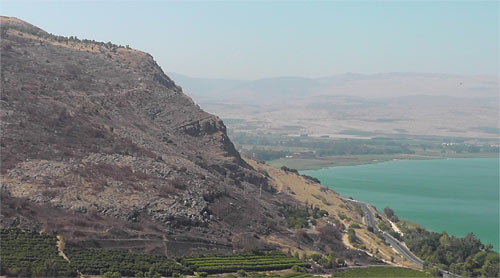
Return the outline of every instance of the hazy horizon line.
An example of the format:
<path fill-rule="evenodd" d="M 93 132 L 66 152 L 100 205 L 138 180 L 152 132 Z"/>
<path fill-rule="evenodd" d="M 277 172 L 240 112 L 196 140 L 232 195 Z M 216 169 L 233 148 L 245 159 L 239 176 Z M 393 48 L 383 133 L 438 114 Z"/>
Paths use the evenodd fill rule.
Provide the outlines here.
<path fill-rule="evenodd" d="M 338 76 L 351 75 L 369 76 L 384 75 L 426 75 L 438 76 L 459 77 L 491 77 L 496 78 L 500 80 L 499 76 L 492 74 L 459 74 L 455 73 L 433 72 L 404 71 L 398 72 L 399 71 L 387 72 L 366 73 L 360 72 L 346 72 L 328 75 L 324 75 L 315 77 L 302 76 L 298 75 L 283 75 L 264 77 L 243 79 L 241 78 L 217 77 L 203 76 L 195 76 L 188 74 L 182 73 L 175 71 L 165 71 L 166 75 L 173 74 L 194 79 L 226 80 L 235 81 L 253 81 L 273 79 L 284 79 L 291 78 L 315 80 L 334 77 Z"/>

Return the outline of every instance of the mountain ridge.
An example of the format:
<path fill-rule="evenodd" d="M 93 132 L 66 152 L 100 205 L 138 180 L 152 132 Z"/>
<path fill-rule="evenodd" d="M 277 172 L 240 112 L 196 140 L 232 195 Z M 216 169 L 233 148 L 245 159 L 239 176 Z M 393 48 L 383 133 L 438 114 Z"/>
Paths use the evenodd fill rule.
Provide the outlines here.
<path fill-rule="evenodd" d="M 19 20 L 1 17 L 1 83 L 0 112 L 2 135 L 0 139 L 1 206 L 0 227 L 27 228 L 59 236 L 69 247 L 88 248 L 118 248 L 173 257 L 206 254 L 226 254 L 256 250 L 277 250 L 305 255 L 334 253 L 335 257 L 351 264 L 386 264 L 396 253 L 378 240 L 376 235 L 368 231 L 356 209 L 336 193 L 289 169 L 279 170 L 241 157 L 228 137 L 224 123 L 217 117 L 202 110 L 166 75 L 149 54 L 113 44 L 52 35 Z M 361 226 L 359 243 L 380 248 L 380 254 L 359 249 L 348 244 L 344 229 L 353 223 Z M 398 265 L 417 267 L 403 259 L 395 258 Z"/>
<path fill-rule="evenodd" d="M 264 78 L 253 80 L 241 80 L 201 78 L 197 78 L 169 71 L 170 75 L 174 76 L 185 89 L 187 93 L 200 100 L 220 99 L 224 98 L 236 101 L 235 96 L 242 97 L 249 93 L 258 99 L 253 102 L 261 102 L 263 97 L 271 98 L 277 96 L 285 97 L 326 96 L 354 96 L 371 98 L 386 97 L 394 97 L 412 95 L 427 95 L 461 97 L 467 98 L 474 97 L 495 97 L 498 90 L 499 81 L 497 77 L 489 75 L 466 75 L 439 73 L 424 73 L 402 72 L 368 74 L 356 73 L 349 73 L 315 78 L 295 77 L 288 76 Z M 478 96 L 478 88 L 484 91 Z M 293 92 L 297 90 L 302 91 L 298 94 Z M 202 86 L 210 83 L 212 86 Z M 383 92 L 381 85 L 387 92 Z"/>
<path fill-rule="evenodd" d="M 243 161 L 226 134 L 225 126 L 219 118 L 203 111 L 169 78 L 162 71 L 149 54 L 110 44 L 54 36 L 17 21 L 15 25 L 4 24 L 13 20 L 2 18 L 2 150 L 2 188 L 5 195 L 73 212 L 88 213 L 135 222 L 141 218 L 158 223 L 167 231 L 175 230 L 179 226 L 201 225 L 208 226 L 211 219 L 209 207 L 214 198 L 226 196 L 230 185 L 223 182 L 236 180 L 248 187 L 259 186 L 271 190 L 262 174 L 256 172 Z M 78 232 L 70 223 L 50 223 L 65 220 L 44 218 L 40 223 L 44 229 L 57 229 L 58 225 L 69 226 L 65 236 L 77 240 L 91 238 L 103 232 L 100 228 L 87 233 Z M 233 230 L 227 223 L 212 223 L 226 231 Z M 4 218 L 3 222 L 20 222 L 15 218 Z M 240 188 L 231 188 L 238 195 L 242 194 Z"/>
<path fill-rule="evenodd" d="M 226 253 L 255 249 L 281 249 L 323 252 L 334 249 L 337 253 L 351 256 L 352 260 L 366 263 L 375 260 L 362 252 L 345 247 L 340 239 L 331 238 L 326 241 L 315 235 L 316 240 L 303 242 L 287 225 L 286 214 L 305 205 L 287 192 L 279 192 L 276 180 L 263 169 L 257 169 L 242 159 L 227 135 L 225 126 L 219 118 L 203 111 L 164 73 L 149 54 L 113 44 L 52 35 L 16 19 L 2 17 L 1 64 L 2 77 L 1 114 L 1 204 L 0 227 L 30 227 L 63 237 L 67 245 L 82 247 L 119 248 L 177 256 L 206 253 Z M 293 178 L 301 186 L 317 186 L 294 174 L 284 174 Z"/>

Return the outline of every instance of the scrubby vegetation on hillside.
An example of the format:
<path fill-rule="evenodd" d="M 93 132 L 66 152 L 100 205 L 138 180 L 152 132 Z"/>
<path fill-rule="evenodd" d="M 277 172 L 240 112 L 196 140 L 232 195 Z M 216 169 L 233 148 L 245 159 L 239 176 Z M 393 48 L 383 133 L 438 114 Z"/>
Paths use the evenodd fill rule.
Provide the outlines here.
<path fill-rule="evenodd" d="M 280 212 L 285 218 L 288 228 L 298 229 L 307 228 L 310 223 L 314 225 L 317 219 L 321 217 L 328 216 L 328 211 L 320 209 L 316 206 L 306 204 L 305 208 L 297 207 L 284 207 L 280 208 Z"/>
<path fill-rule="evenodd" d="M 23 24 L 16 24 L 14 20 L 14 22 L 4 21 L 2 24 L 2 32 L 5 33 L 10 29 L 12 29 L 28 34 L 48 40 L 61 43 L 69 44 L 73 44 L 77 43 L 92 47 L 104 48 L 109 50 L 114 51 L 119 48 L 124 48 L 131 49 L 127 44 L 127 46 L 117 45 L 110 42 L 105 43 L 96 41 L 95 40 L 81 39 L 75 36 L 65 37 L 66 36 L 55 35 L 44 31 L 37 27 Z"/>
<path fill-rule="evenodd" d="M 401 223 L 400 226 L 404 235 L 404 240 L 411 251 L 424 260 L 424 267 L 429 269 L 437 274 L 437 268 L 450 271 L 450 272 L 461 275 L 465 277 L 498 277 L 499 273 L 499 254 L 491 250 L 492 248 L 491 244 L 485 245 L 471 233 L 463 238 L 458 238 L 454 236 L 449 236 L 446 232 L 438 233 L 428 231 L 420 227 L 411 227 Z"/>

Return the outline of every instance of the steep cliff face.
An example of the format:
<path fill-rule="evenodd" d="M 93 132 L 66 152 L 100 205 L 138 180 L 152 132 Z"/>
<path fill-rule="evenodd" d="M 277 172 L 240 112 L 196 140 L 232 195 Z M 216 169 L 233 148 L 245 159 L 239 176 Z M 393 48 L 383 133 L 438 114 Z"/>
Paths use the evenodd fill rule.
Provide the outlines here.
<path fill-rule="evenodd" d="M 117 247 L 176 256 L 194 253 L 222 253 L 259 248 L 273 248 L 304 253 L 331 252 L 354 263 L 370 264 L 380 262 L 361 251 L 347 248 L 342 241 L 342 233 L 348 222 L 342 223 L 333 214 L 339 211 L 351 216 L 348 221 L 361 221 L 354 210 L 337 194 L 320 190 L 320 185 L 311 183 L 299 175 L 285 172 L 242 159 L 227 136 L 225 126 L 219 118 L 203 111 L 166 75 L 149 54 L 112 44 L 55 36 L 16 18 L 1 17 L 1 82 L 0 111 L 1 122 L 0 159 L 1 189 L 0 226 L 32 227 L 63 236 L 68 245 L 107 248 Z M 297 227 L 297 221 L 318 224 Z M 327 214 L 317 215 L 320 207 L 326 209 Z M 378 241 L 374 235 L 367 242 Z"/>
<path fill-rule="evenodd" d="M 166 75 L 149 54 L 112 44 L 55 36 L 15 18 L 2 17 L 1 66 L 1 126 L 2 130 L 1 150 L 2 196 L 10 206 L 8 215 L 2 214 L 2 225 L 38 225 L 47 230 L 55 230 L 76 241 L 94 238 L 145 237 L 182 234 L 211 240 L 224 245 L 234 245 L 238 231 L 256 232 L 268 231 L 267 223 L 278 217 L 273 192 L 266 176 L 256 171 L 243 161 L 226 134 L 226 128 L 220 119 L 203 111 Z M 54 217 L 42 212 L 55 209 L 63 216 Z M 130 223 L 149 223 L 149 228 L 138 228 Z M 93 227 L 91 219 L 109 219 Z M 71 222 L 79 215 L 83 223 L 79 226 Z M 21 209 L 16 212 L 19 206 L 28 208 L 29 213 Z"/>
<path fill-rule="evenodd" d="M 350 264 L 366 264 L 381 263 L 379 259 L 369 257 L 365 251 L 347 248 L 342 241 L 346 236 L 344 229 L 354 223 L 361 225 L 362 219 L 355 209 L 339 195 L 298 175 L 242 159 L 227 136 L 225 126 L 219 118 L 203 111 L 166 75 L 149 54 L 113 44 L 55 36 L 16 18 L 0 17 L 1 34 L 0 157 L 0 227 L 12 226 L 29 227 L 64 236 L 68 245 L 124 248 L 180 256 L 192 253 L 227 253 L 244 249 L 272 248 L 303 253 L 334 253 L 337 258 L 345 258 Z M 386 259 L 397 256 L 364 228 L 360 242 L 381 251 Z"/>

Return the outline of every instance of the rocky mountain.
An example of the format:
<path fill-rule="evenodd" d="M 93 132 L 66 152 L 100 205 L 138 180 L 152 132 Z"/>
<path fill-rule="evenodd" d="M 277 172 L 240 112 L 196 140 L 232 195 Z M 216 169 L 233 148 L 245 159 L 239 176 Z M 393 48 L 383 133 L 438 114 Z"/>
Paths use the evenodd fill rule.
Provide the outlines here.
<path fill-rule="evenodd" d="M 272 188 L 263 174 L 256 171 L 243 161 L 226 134 L 226 128 L 220 119 L 203 111 L 166 75 L 149 54 L 112 44 L 55 36 L 18 19 L 2 17 L 1 68 L 2 72 L 1 119 L 2 130 L 1 149 L 2 197 L 26 199 L 29 206 L 42 206 L 49 210 L 58 209 L 64 214 L 79 214 L 114 219 L 95 226 L 92 218 L 77 217 L 80 225 L 64 218 L 50 217 L 50 213 L 38 215 L 39 209 L 33 209 L 31 215 L 2 215 L 2 225 L 8 225 L 17 222 L 39 223 L 45 229 L 56 229 L 74 239 L 104 237 L 108 234 L 155 234 L 155 230 L 174 235 L 188 231 L 194 236 L 211 239 L 224 247 L 231 244 L 233 233 L 239 230 L 264 231 L 268 229 L 264 222 L 278 216 Z M 151 231 L 134 231 L 132 223 L 143 222 L 151 222 Z M 263 192 L 258 201 L 254 200 L 262 187 Z M 127 224 L 131 231 L 118 222 Z M 231 206 L 236 202 L 238 210 Z M 268 210 L 267 216 L 263 215 L 264 210 Z M 238 217 L 245 213 L 248 217 Z"/>
<path fill-rule="evenodd" d="M 1 81 L 0 112 L 2 133 L 0 142 L 1 204 L 0 227 L 32 228 L 57 235 L 70 246 L 130 249 L 143 252 L 164 254 L 170 257 L 204 253 L 228 253 L 252 249 L 274 249 L 305 254 L 334 252 L 335 257 L 353 264 L 382 264 L 396 257 L 396 264 L 411 266 L 367 229 L 357 208 L 347 199 L 290 169 L 280 170 L 241 157 L 227 136 L 225 124 L 216 116 L 204 112 L 166 75 L 149 54 L 114 44 L 53 35 L 16 18 L 1 16 Z M 346 228 L 356 223 L 359 237 L 355 243 L 349 241 Z"/>
<path fill-rule="evenodd" d="M 127 248 L 173 256 L 205 252 L 214 253 L 257 248 L 306 248 L 322 251 L 335 249 L 365 261 L 370 258 L 364 253 L 346 248 L 340 238 L 324 239 L 320 249 L 308 236 L 299 240 L 286 222 L 287 213 L 305 206 L 289 193 L 279 192 L 275 180 L 263 169 L 258 170 L 242 159 L 227 136 L 225 126 L 219 118 L 203 111 L 166 75 L 149 54 L 118 45 L 53 35 L 16 18 L 2 17 L 1 22 L 1 189 L 1 226 L 35 227 L 46 232 L 61 235 L 69 245 Z M 295 174 L 289 174 L 303 186 L 314 186 Z"/>

